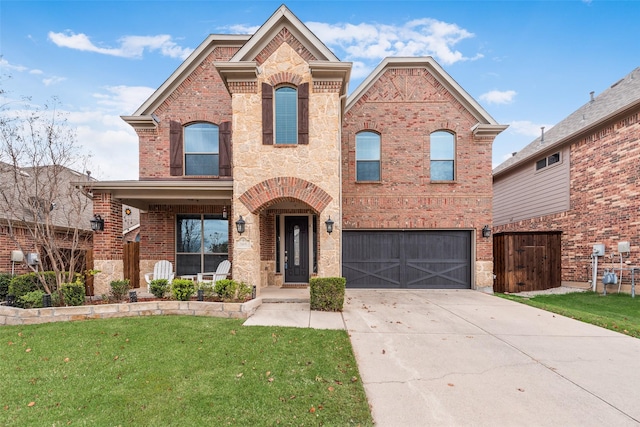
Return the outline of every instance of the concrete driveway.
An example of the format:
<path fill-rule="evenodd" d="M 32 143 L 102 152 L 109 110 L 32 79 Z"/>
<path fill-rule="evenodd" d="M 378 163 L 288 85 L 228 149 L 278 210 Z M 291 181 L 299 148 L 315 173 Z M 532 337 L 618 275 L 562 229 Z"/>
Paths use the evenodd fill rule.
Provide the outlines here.
<path fill-rule="evenodd" d="M 343 317 L 352 342 L 364 386 L 371 405 L 374 419 L 378 426 L 623 426 L 640 425 L 640 340 L 574 320 L 475 291 L 413 291 L 349 290 L 346 295 Z"/>

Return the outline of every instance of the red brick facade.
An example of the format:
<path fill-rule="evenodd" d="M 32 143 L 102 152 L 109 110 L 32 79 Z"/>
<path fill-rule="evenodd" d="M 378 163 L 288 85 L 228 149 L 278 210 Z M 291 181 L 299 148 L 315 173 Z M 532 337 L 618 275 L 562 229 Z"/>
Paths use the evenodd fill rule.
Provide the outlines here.
<path fill-rule="evenodd" d="M 591 255 L 594 243 L 605 244 L 607 257 L 599 259 L 600 265 L 611 268 L 609 254 L 618 252 L 617 242 L 626 241 L 631 243 L 630 257 L 624 260 L 635 266 L 640 265 L 640 218 L 640 195 L 638 191 L 640 180 L 640 107 L 603 124 L 593 131 L 570 142 L 570 210 L 559 214 L 534 218 L 494 228 L 494 231 L 562 230 L 562 281 L 585 282 L 591 280 Z M 626 272 L 622 284 L 629 285 L 629 276 Z M 619 257 L 615 256 L 616 267 L 619 267 Z"/>
<path fill-rule="evenodd" d="M 478 121 L 423 67 L 407 69 L 388 69 L 372 87 L 344 116 L 342 152 L 343 229 L 481 229 L 492 220 L 491 204 L 492 190 L 491 172 L 492 138 L 475 138 L 471 129 Z M 455 134 L 456 153 L 455 164 L 455 181 L 450 183 L 430 183 L 429 134 L 439 130 L 446 130 Z M 357 132 L 371 130 L 381 134 L 381 183 L 357 183 L 355 173 L 355 141 Z M 476 260 L 492 260 L 492 243 L 477 232 Z"/>
<path fill-rule="evenodd" d="M 157 129 L 152 130 L 144 129 L 137 129 L 139 140 L 139 180 L 170 178 L 169 125 L 171 120 L 176 120 L 184 125 L 193 122 L 204 121 L 218 125 L 222 122 L 232 120 L 231 96 L 214 65 L 214 61 L 226 61 L 238 50 L 234 48 L 218 47 L 188 76 L 154 113 L 159 121 Z"/>

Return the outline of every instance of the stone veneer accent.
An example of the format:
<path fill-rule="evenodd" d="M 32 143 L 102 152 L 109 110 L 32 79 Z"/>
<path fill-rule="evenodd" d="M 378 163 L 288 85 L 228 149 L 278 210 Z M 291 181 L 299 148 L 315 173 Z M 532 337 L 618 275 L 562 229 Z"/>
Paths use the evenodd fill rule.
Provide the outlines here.
<path fill-rule="evenodd" d="M 250 317 L 262 303 L 262 299 L 258 298 L 244 303 L 237 303 L 186 301 L 162 301 L 131 303 L 92 305 L 69 307 L 58 307 L 34 309 L 23 309 L 11 307 L 0 306 L 0 325 L 24 325 L 68 321 L 161 315 L 185 315 L 243 319 Z"/>
<path fill-rule="evenodd" d="M 494 283 L 493 275 L 494 277 L 493 268 L 493 261 L 487 261 L 477 260 L 475 263 L 475 284 L 474 289 L 479 290 L 484 292 L 493 293 L 493 281 Z"/>
<path fill-rule="evenodd" d="M 124 277 L 124 268 L 122 260 L 102 260 L 98 259 L 94 261 L 94 269 L 100 271 L 94 277 L 94 295 L 108 294 L 110 291 L 110 283 L 115 280 L 122 280 Z"/>
<path fill-rule="evenodd" d="M 246 232 L 239 236 L 234 229 L 234 279 L 261 286 L 267 286 L 268 276 L 261 267 L 260 211 L 270 206 L 270 200 L 264 200 L 250 209 L 238 199 L 253 187 L 264 182 L 271 182 L 284 174 L 289 179 L 310 182 L 329 197 L 323 197 L 328 203 L 315 204 L 316 209 L 324 208 L 318 212 L 320 224 L 330 216 L 335 222 L 334 234 L 318 233 L 319 241 L 318 276 L 339 276 L 341 269 L 340 238 L 341 234 L 340 181 L 340 136 L 341 130 L 339 93 L 335 92 L 309 93 L 309 145 L 262 145 L 262 124 L 261 93 L 234 93 L 232 97 L 233 117 L 233 131 L 234 197 L 233 205 L 234 219 L 241 214 L 246 222 Z M 258 77 L 258 89 L 263 82 L 279 81 L 285 76 L 300 83 L 308 83 L 312 81 L 309 64 L 286 42 L 279 45 L 261 64 L 261 73 Z"/>

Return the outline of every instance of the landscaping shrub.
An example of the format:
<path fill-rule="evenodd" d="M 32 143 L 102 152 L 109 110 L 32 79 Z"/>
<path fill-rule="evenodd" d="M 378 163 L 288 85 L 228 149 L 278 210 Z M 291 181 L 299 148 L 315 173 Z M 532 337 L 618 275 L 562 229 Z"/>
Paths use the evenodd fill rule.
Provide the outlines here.
<path fill-rule="evenodd" d="M 28 292 L 21 296 L 17 301 L 20 306 L 26 309 L 33 308 L 43 308 L 43 296 L 45 295 L 44 291 L 40 290 L 33 290 L 35 291 Z"/>
<path fill-rule="evenodd" d="M 17 307 L 25 308 L 22 302 L 21 297 L 30 292 L 38 290 L 43 290 L 43 286 L 40 282 L 37 274 L 33 272 L 13 277 L 9 283 L 8 294 L 15 296 L 15 303 Z M 42 272 L 49 287 L 53 293 L 56 289 L 56 281 L 55 272 Z"/>
<path fill-rule="evenodd" d="M 197 286 L 197 290 L 201 290 L 204 292 L 204 296 L 208 298 L 216 295 L 214 288 L 214 284 L 210 282 L 199 282 Z"/>
<path fill-rule="evenodd" d="M 155 279 L 150 282 L 150 292 L 157 298 L 163 298 L 169 288 L 169 283 L 167 279 Z"/>
<path fill-rule="evenodd" d="M 5 301 L 8 293 L 9 285 L 10 282 L 12 277 L 9 273 L 0 273 L 0 301 Z"/>
<path fill-rule="evenodd" d="M 182 301 L 188 301 L 195 292 L 195 285 L 193 281 L 186 279 L 174 279 L 171 286 L 173 295 L 177 300 Z"/>
<path fill-rule="evenodd" d="M 252 293 L 252 288 L 244 282 L 240 283 L 234 280 L 228 279 L 217 280 L 214 289 L 215 293 L 222 299 L 228 301 L 245 301 Z"/>
<path fill-rule="evenodd" d="M 344 302 L 346 279 L 341 277 L 330 277 L 324 278 L 312 277 L 310 280 L 310 306 L 312 310 L 325 311 L 342 311 Z"/>
<path fill-rule="evenodd" d="M 224 300 L 230 300 L 234 298 L 239 285 L 236 281 L 229 279 L 223 279 L 217 281 L 214 287 L 214 290 L 217 295 Z"/>
<path fill-rule="evenodd" d="M 130 283 L 128 279 L 122 280 L 115 280 L 110 283 L 111 291 L 109 296 L 109 300 L 111 300 L 115 302 L 119 302 L 125 299 L 128 293 L 130 287 Z"/>
<path fill-rule="evenodd" d="M 85 285 L 81 282 L 75 282 L 73 283 L 67 283 L 62 285 L 61 288 L 62 300 L 66 306 L 78 306 L 82 305 L 85 301 Z"/>

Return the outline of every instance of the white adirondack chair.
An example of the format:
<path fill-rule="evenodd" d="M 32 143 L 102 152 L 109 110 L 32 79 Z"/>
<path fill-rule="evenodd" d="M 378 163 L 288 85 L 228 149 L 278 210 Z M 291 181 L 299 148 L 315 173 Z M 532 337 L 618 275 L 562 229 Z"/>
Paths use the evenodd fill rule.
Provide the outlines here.
<path fill-rule="evenodd" d="M 223 260 L 218 266 L 215 272 L 210 272 L 198 273 L 197 278 L 197 282 L 211 283 L 215 284 L 219 280 L 225 279 L 228 277 L 231 266 L 231 263 L 227 260 Z"/>
<path fill-rule="evenodd" d="M 170 283 L 173 281 L 175 274 L 173 270 L 173 267 L 171 262 L 164 260 L 163 261 L 159 261 L 154 265 L 154 269 L 153 273 L 145 273 L 144 277 L 147 283 L 147 288 L 150 293 L 150 284 L 152 280 L 161 279 L 167 279 Z"/>

